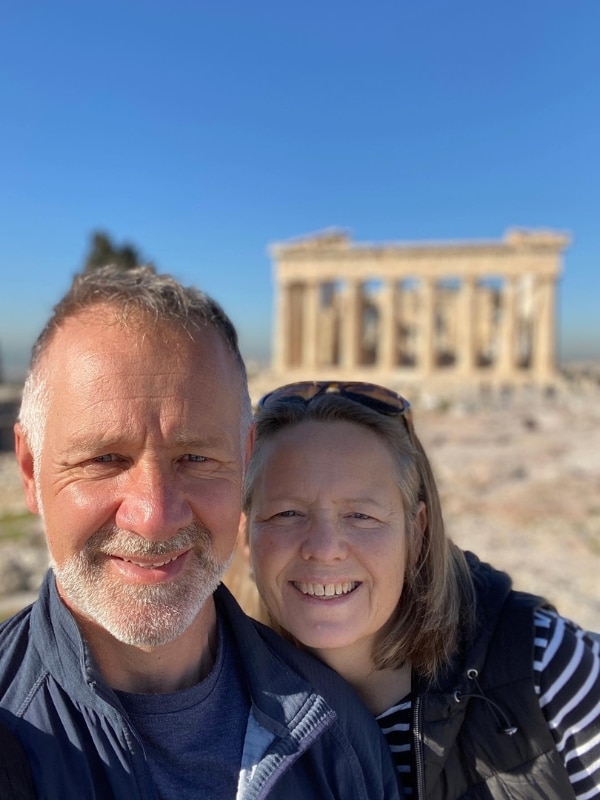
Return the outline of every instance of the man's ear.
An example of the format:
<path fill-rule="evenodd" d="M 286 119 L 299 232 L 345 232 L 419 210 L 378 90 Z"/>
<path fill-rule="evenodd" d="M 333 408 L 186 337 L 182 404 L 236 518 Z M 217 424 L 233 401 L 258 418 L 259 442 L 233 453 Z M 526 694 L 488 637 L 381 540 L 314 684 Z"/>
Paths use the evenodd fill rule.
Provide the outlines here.
<path fill-rule="evenodd" d="M 15 451 L 19 469 L 25 492 L 27 506 L 30 512 L 37 514 L 40 513 L 38 505 L 35 479 L 34 474 L 34 458 L 26 436 L 19 422 L 14 425 L 15 445 Z"/>

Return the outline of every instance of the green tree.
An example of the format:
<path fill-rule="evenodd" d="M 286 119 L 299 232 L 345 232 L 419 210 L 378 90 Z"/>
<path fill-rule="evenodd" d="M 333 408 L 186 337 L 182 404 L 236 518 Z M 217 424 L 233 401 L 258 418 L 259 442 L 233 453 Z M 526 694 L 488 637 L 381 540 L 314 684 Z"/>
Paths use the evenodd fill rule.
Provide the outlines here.
<path fill-rule="evenodd" d="M 100 231 L 92 232 L 90 247 L 83 266 L 82 272 L 88 272 L 108 264 L 114 264 L 123 270 L 128 270 L 147 262 L 136 247 L 128 243 L 118 246 L 107 233 Z"/>

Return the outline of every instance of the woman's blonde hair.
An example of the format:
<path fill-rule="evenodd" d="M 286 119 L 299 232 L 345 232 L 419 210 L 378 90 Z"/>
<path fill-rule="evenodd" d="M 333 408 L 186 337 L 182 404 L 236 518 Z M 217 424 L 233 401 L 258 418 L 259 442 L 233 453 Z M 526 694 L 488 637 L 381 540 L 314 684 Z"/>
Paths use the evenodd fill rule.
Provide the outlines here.
<path fill-rule="evenodd" d="M 429 460 L 411 424 L 401 417 L 382 414 L 338 394 L 323 394 L 307 402 L 299 397 L 272 401 L 256 413 L 256 442 L 245 480 L 243 503 L 246 515 L 250 517 L 254 490 L 259 472 L 263 469 L 266 445 L 283 429 L 306 421 L 325 422 L 345 421 L 368 428 L 376 434 L 391 453 L 397 465 L 397 481 L 404 507 L 407 544 L 407 562 L 403 589 L 395 611 L 374 649 L 373 662 L 377 669 L 395 669 L 408 662 L 422 678 L 434 680 L 448 663 L 457 647 L 461 622 L 471 623 L 473 611 L 473 591 L 469 572 L 464 555 L 446 535 L 438 491 Z M 421 502 L 425 505 L 427 519 L 424 528 L 416 522 Z"/>

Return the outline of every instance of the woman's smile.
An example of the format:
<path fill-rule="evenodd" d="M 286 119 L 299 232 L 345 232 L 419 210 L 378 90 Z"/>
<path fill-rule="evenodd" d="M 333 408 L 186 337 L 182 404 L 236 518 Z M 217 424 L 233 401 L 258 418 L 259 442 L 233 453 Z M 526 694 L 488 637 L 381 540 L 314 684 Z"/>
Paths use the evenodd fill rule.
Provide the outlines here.
<path fill-rule="evenodd" d="M 360 584 L 354 581 L 347 581 L 331 583 L 319 583 L 292 581 L 292 585 L 304 595 L 326 600 L 334 599 L 347 595 L 355 590 Z"/>

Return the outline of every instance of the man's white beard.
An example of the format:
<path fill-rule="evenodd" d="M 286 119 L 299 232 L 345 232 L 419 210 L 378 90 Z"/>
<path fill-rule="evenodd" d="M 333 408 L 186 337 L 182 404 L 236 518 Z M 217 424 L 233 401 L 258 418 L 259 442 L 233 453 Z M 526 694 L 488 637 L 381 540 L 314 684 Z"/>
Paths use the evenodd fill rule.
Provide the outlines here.
<path fill-rule="evenodd" d="M 155 646 L 165 644 L 179 637 L 190 625 L 219 584 L 231 561 L 221 562 L 213 557 L 211 533 L 201 524 L 194 524 L 180 531 L 168 541 L 151 542 L 139 536 L 112 526 L 107 526 L 90 537 L 81 552 L 68 558 L 63 564 L 59 565 L 52 559 L 51 564 L 64 597 L 77 612 L 99 624 L 121 642 L 136 646 Z M 132 559 L 161 560 L 191 548 L 184 570 L 180 576 L 162 584 L 127 584 L 110 572 L 106 556 L 113 554 Z"/>

